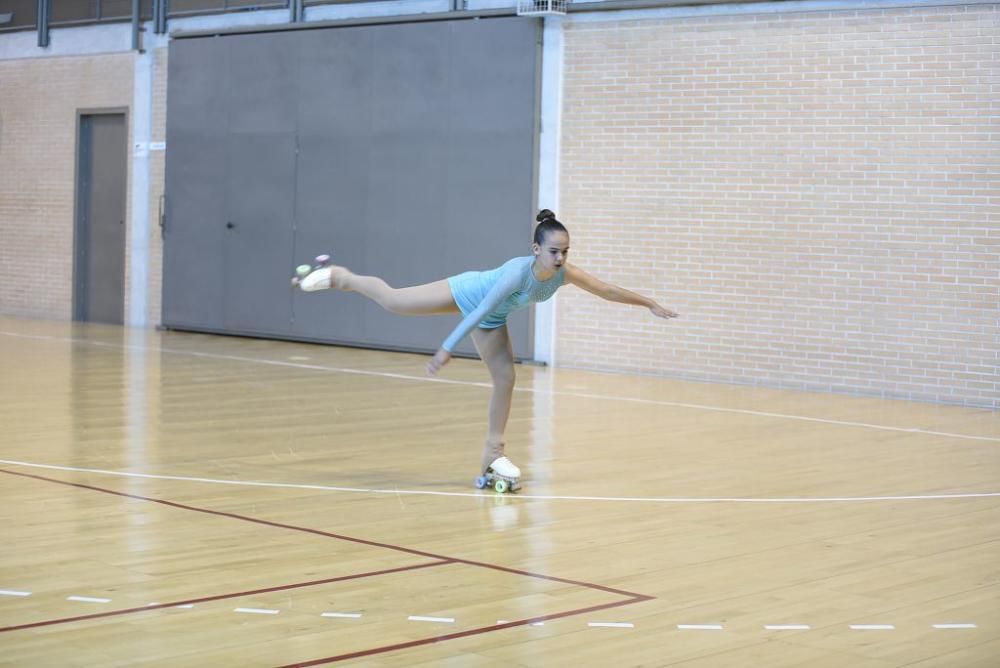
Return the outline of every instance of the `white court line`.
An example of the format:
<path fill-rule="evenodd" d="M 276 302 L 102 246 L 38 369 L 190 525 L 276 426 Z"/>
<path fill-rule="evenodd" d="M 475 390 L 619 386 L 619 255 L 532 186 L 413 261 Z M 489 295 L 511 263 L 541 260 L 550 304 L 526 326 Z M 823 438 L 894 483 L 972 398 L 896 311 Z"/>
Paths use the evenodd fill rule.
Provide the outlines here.
<path fill-rule="evenodd" d="M 274 615 L 279 613 L 279 610 L 273 609 L 245 608 L 243 607 L 239 607 L 233 610 L 237 613 L 259 614 L 263 614 Z"/>
<path fill-rule="evenodd" d="M 723 626 L 716 624 L 678 624 L 677 627 L 680 630 L 723 630 Z"/>
<path fill-rule="evenodd" d="M 895 630 L 895 626 L 890 624 L 858 624 L 849 626 L 853 630 Z"/>
<path fill-rule="evenodd" d="M 347 613 L 327 612 L 321 613 L 321 617 L 330 618 L 349 618 L 354 619 L 361 618 L 363 615 L 356 613 Z"/>
<path fill-rule="evenodd" d="M 79 596 L 70 596 L 65 600 L 72 601 L 80 602 L 101 603 L 106 603 L 111 602 L 112 599 L 106 598 L 89 597 Z"/>
<path fill-rule="evenodd" d="M 765 625 L 763 629 L 770 630 L 809 630 L 812 628 L 808 625 L 802 624 L 787 624 L 783 625 Z"/>
<path fill-rule="evenodd" d="M 14 590 L 0 590 L 0 596 L 6 596 L 23 597 L 30 596 L 31 592 L 18 591 Z"/>
<path fill-rule="evenodd" d="M 976 624 L 968 623 L 951 623 L 947 624 L 934 624 L 932 628 L 939 629 L 973 629 L 978 628 Z"/>
<path fill-rule="evenodd" d="M 634 628 L 634 623 L 608 622 L 589 622 L 587 626 L 592 627 L 620 628 Z"/>
<path fill-rule="evenodd" d="M 137 350 L 243 362 L 247 363 L 397 379 L 404 380 L 492 388 L 489 383 L 457 380 L 311 364 L 305 364 L 281 360 L 272 360 L 240 356 L 164 348 L 152 348 L 144 346 L 115 344 L 78 338 L 20 334 L 0 330 L 0 334 L 18 338 L 78 343 L 108 348 Z M 989 437 L 867 423 L 809 417 L 796 415 L 689 403 L 577 392 L 542 390 L 534 388 L 515 387 L 515 392 L 537 393 L 612 401 L 646 404 L 717 412 L 721 412 L 835 425 L 981 441 L 1000 442 L 1000 437 Z"/>
<path fill-rule="evenodd" d="M 753 504 L 840 502 L 860 502 L 922 500 L 943 500 L 1000 497 L 1000 492 L 855 497 L 797 497 L 775 498 L 737 497 L 624 497 L 557 495 L 534 495 L 518 493 L 510 498 L 525 500 L 568 501 L 644 502 L 659 503 L 744 503 Z M 394 495 L 418 495 L 452 497 L 479 498 L 490 494 L 482 492 L 458 492 L 342 487 L 321 485 L 242 480 L 229 480 L 195 477 L 151 474 L 43 464 L 13 460 L 0 459 L 0 464 L 40 469 L 87 473 L 131 478 L 188 482 L 255 487 Z"/>
<path fill-rule="evenodd" d="M 192 604 L 184 604 L 182 605 L 172 606 L 177 609 L 191 609 L 195 606 Z"/>
<path fill-rule="evenodd" d="M 431 622 L 436 623 L 454 623 L 455 619 L 453 618 L 439 617 L 417 616 L 409 616 L 408 619 L 410 621 Z"/>

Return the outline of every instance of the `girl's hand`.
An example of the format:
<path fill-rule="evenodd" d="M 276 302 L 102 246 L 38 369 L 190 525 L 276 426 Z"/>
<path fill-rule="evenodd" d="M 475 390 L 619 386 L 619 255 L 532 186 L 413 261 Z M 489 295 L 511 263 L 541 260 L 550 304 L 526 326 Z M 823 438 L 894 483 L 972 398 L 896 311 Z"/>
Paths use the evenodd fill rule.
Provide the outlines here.
<path fill-rule="evenodd" d="M 427 364 L 427 374 L 432 377 L 436 376 L 440 369 L 450 361 L 452 357 L 451 353 L 443 349 L 439 349 Z"/>
<path fill-rule="evenodd" d="M 655 304 L 649 308 L 652 314 L 658 317 L 667 319 L 674 318 L 678 317 L 679 314 L 658 304 Z"/>

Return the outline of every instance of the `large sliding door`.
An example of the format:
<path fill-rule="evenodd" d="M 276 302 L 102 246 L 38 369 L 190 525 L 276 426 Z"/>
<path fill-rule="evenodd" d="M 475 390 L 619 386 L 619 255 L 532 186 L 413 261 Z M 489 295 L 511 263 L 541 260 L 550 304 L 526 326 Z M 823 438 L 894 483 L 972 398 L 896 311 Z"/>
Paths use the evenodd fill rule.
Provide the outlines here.
<path fill-rule="evenodd" d="M 416 350 L 434 350 L 457 322 L 457 317 L 403 317 L 387 313 L 356 295 L 339 293 L 301 294 L 288 288 L 291 268 L 325 251 L 357 272 L 378 275 L 397 287 L 422 283 L 466 270 L 489 268 L 529 250 L 535 192 L 538 21 L 507 18 L 337 28 L 175 40 L 171 45 L 168 120 L 167 220 L 164 287 L 164 324 L 175 327 Z M 531 356 L 530 313 L 521 313 L 510 320 L 516 355 Z M 459 351 L 472 351 L 469 341 Z"/>

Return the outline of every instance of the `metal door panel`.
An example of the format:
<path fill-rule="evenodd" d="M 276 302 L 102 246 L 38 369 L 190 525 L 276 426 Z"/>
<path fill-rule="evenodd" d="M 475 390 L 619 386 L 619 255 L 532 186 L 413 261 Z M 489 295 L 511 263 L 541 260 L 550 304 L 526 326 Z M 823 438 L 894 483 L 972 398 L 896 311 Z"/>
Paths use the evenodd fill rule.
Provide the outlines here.
<path fill-rule="evenodd" d="M 166 219 L 164 230 L 164 251 L 162 321 L 167 326 L 223 329 L 226 281 L 225 224 L 227 220 L 228 139 L 224 134 L 206 135 L 177 130 L 170 134 L 166 176 L 167 180 Z"/>
<path fill-rule="evenodd" d="M 285 334 L 290 331 L 291 309 L 290 268 L 293 262 L 292 243 L 292 221 L 294 216 L 295 138 L 290 134 L 233 134 L 229 138 L 228 217 L 225 222 L 226 272 L 225 327 L 233 331 L 251 333 Z"/>

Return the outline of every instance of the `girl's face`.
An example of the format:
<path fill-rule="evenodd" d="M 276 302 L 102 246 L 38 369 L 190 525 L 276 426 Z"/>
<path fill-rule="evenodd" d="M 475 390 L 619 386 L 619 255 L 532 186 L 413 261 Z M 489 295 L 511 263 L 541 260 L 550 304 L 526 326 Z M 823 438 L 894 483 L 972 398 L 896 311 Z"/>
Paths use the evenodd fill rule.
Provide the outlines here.
<path fill-rule="evenodd" d="M 546 234 L 543 244 L 533 244 L 533 252 L 536 257 L 536 263 L 539 268 L 547 272 L 555 272 L 566 263 L 569 250 L 569 234 L 559 231 L 553 231 Z"/>

